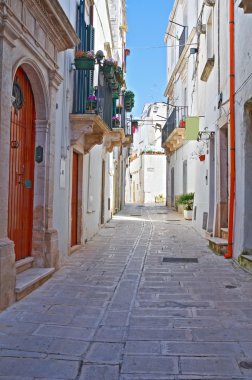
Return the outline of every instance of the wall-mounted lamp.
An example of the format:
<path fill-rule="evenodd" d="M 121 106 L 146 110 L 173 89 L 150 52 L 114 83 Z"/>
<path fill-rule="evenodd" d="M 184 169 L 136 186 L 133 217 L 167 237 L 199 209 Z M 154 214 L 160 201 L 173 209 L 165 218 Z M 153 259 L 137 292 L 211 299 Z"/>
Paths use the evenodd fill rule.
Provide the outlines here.
<path fill-rule="evenodd" d="M 190 55 L 193 55 L 198 53 L 198 48 L 190 48 Z"/>

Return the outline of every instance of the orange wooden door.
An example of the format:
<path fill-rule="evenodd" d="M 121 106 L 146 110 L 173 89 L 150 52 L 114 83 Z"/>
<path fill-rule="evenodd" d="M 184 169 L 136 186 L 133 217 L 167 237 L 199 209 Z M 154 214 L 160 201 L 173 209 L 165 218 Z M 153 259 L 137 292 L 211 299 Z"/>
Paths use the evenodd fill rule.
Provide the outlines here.
<path fill-rule="evenodd" d="M 72 175 L 72 189 L 71 210 L 71 246 L 74 246 L 78 244 L 78 154 L 75 152 L 73 152 L 73 156 Z"/>
<path fill-rule="evenodd" d="M 9 183 L 8 225 L 8 235 L 10 239 L 14 241 L 15 247 L 16 261 L 25 258 L 31 255 L 32 243 L 33 204 L 34 182 L 34 156 L 35 134 L 35 105 L 32 90 L 28 79 L 22 68 L 19 68 L 16 73 L 13 88 L 13 95 L 15 99 L 11 111 L 10 144 L 10 160 Z"/>

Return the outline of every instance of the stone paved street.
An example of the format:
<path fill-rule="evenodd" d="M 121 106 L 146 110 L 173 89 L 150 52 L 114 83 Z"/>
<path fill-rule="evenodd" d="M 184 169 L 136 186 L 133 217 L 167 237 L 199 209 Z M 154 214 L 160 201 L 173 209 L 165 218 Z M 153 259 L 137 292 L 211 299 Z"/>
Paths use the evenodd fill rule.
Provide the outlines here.
<path fill-rule="evenodd" d="M 252 277 L 229 261 L 215 255 L 208 249 L 207 242 L 192 229 L 190 222 L 183 221 L 178 215 L 161 206 L 150 207 L 128 206 L 102 229 L 96 237 L 83 248 L 71 256 L 65 266 L 54 275 L 52 279 L 28 296 L 0 314 L 0 379 L 9 380 L 59 379 L 100 380 L 144 380 L 252 379 Z M 163 262 L 163 257 L 184 258 L 198 258 L 198 263 L 179 263 Z"/>

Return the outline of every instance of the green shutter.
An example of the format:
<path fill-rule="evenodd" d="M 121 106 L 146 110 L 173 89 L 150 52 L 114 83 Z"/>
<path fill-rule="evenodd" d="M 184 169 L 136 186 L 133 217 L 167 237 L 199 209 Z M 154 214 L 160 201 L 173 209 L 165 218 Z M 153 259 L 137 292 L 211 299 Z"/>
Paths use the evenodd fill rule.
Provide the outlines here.
<path fill-rule="evenodd" d="M 95 28 L 91 25 L 87 25 L 86 30 L 86 37 L 87 41 L 86 42 L 87 50 L 90 51 L 94 50 Z M 87 75 L 87 93 L 88 95 L 92 95 L 93 91 L 93 87 L 94 73 L 93 71 L 89 71 Z"/>

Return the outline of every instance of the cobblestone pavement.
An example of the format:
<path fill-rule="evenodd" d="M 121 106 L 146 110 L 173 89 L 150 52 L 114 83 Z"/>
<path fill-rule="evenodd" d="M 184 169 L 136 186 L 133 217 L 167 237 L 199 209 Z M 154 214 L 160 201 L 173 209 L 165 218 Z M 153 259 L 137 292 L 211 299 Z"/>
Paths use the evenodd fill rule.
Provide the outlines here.
<path fill-rule="evenodd" d="M 65 266 L 54 275 L 52 279 L 21 301 L 15 304 L 0 315 L 0 379 L 9 380 L 59 379 L 100 380 L 140 380 L 252 379 L 252 277 L 229 261 L 215 255 L 208 249 L 207 244 L 192 228 L 190 222 L 181 221 L 178 215 L 161 206 L 152 207 L 128 206 L 100 231 L 98 235 L 83 248 L 71 256 Z M 163 257 L 184 258 L 198 258 L 198 263 L 179 263 L 163 262 Z"/>

